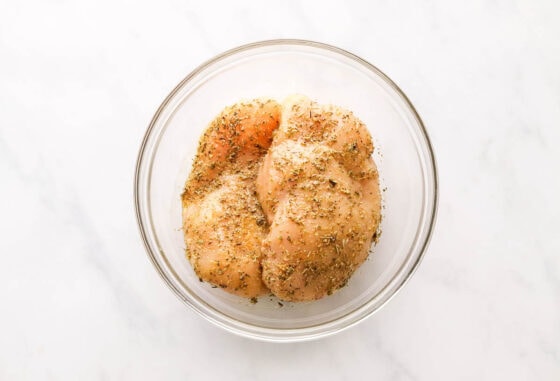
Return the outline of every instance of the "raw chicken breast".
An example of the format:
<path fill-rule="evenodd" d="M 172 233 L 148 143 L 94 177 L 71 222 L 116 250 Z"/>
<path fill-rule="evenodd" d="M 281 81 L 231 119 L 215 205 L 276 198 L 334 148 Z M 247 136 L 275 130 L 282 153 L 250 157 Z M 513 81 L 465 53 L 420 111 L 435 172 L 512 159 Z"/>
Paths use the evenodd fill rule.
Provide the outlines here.
<path fill-rule="evenodd" d="M 188 258 L 200 279 L 211 283 L 237 295 L 253 298 L 269 291 L 262 281 L 261 264 L 261 246 L 268 229 L 265 217 L 256 196 L 255 182 L 258 168 L 272 141 L 272 133 L 279 123 L 280 105 L 273 100 L 256 100 L 248 103 L 241 103 L 225 109 L 208 127 L 201 139 L 191 173 L 182 196 L 183 212 L 183 227 Z"/>
<path fill-rule="evenodd" d="M 371 157 L 373 146 L 371 137 L 363 123 L 350 112 L 334 106 L 321 106 L 303 96 L 292 96 L 283 103 L 280 127 L 275 131 L 273 143 L 264 159 L 256 180 L 257 197 L 271 228 L 262 243 L 262 274 L 264 282 L 273 294 L 286 301 L 303 301 L 319 299 L 345 285 L 350 277 L 367 257 L 372 240 L 380 222 L 380 195 L 377 169 Z"/>

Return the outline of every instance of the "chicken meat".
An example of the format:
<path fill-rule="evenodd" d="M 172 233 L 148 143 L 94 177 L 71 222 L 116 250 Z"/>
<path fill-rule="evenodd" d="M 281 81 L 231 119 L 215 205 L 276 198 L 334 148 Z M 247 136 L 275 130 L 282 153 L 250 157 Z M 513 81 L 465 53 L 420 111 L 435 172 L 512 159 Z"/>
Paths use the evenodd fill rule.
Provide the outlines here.
<path fill-rule="evenodd" d="M 319 105 L 303 95 L 290 96 L 282 105 L 272 100 L 257 100 L 228 107 L 210 124 L 200 140 L 197 154 L 182 196 L 183 212 L 183 227 L 188 258 L 199 278 L 238 295 L 252 298 L 269 292 L 286 301 L 306 301 L 319 299 L 344 286 L 355 271 L 365 260 L 381 219 L 378 173 L 371 156 L 374 148 L 370 134 L 363 123 L 350 112 L 339 107 Z"/>
<path fill-rule="evenodd" d="M 274 138 L 261 166 L 256 181 L 257 196 L 268 222 L 269 230 L 262 243 L 262 274 L 265 285 L 278 297 L 287 301 L 306 301 L 319 299 L 344 286 L 355 271 L 365 260 L 381 219 L 378 174 L 375 164 L 371 157 L 374 148 L 370 134 L 363 123 L 350 112 L 335 106 L 322 106 L 303 96 L 291 96 L 284 102 L 281 113 L 281 122 L 274 134 Z"/>
<path fill-rule="evenodd" d="M 272 141 L 272 133 L 279 125 L 280 105 L 272 100 L 255 100 L 228 107 L 210 124 L 201 138 L 191 173 L 187 181 L 182 195 L 184 236 L 187 249 L 187 256 L 199 278 L 237 295 L 253 298 L 269 291 L 262 281 L 261 264 L 261 250 L 262 242 L 268 231 L 266 220 L 256 195 L 256 177 L 259 166 Z"/>

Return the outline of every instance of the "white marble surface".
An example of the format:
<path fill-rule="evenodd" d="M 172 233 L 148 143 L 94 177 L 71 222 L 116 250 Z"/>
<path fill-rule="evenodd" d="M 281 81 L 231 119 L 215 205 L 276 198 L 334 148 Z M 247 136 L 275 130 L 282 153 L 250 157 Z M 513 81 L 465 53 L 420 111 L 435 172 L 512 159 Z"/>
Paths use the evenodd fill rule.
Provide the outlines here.
<path fill-rule="evenodd" d="M 300 2 L 267 2 L 109 1 L 33 1 L 0 1 L 0 255 L 0 380 L 61 380 L 308 379 L 335 380 L 560 380 L 560 149 L 560 3 L 556 1 L 451 1 Z M 281 37 L 304 38 L 334 44 L 364 57 L 381 68 L 401 86 L 419 110 L 431 134 L 439 165 L 441 190 L 438 224 L 427 256 L 410 283 L 383 309 L 365 322 L 333 337 L 309 343 L 278 345 L 241 339 L 214 327 L 179 302 L 152 268 L 139 238 L 132 204 L 132 180 L 137 150 L 150 117 L 173 86 L 201 62 L 226 49 L 252 41 Z"/>

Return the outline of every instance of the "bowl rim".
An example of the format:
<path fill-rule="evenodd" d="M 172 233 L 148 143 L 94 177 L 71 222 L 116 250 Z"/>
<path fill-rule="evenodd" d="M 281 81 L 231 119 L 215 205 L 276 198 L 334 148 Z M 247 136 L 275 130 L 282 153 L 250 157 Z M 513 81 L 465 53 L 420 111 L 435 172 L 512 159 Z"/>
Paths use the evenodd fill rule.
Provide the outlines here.
<path fill-rule="evenodd" d="M 417 270 L 425 255 L 436 224 L 439 196 L 439 184 L 437 166 L 434 152 L 430 138 L 423 122 L 417 110 L 409 99 L 396 83 L 377 67 L 360 57 L 344 49 L 325 43 L 301 39 L 270 39 L 244 44 L 228 50 L 207 60 L 194 69 L 176 85 L 163 101 L 154 114 L 144 135 L 138 152 L 134 175 L 133 192 L 135 213 L 140 235 L 144 244 L 146 252 L 156 271 L 175 295 L 198 314 L 209 321 L 227 331 L 241 336 L 268 342 L 291 342 L 306 341 L 329 336 L 351 327 L 371 316 L 385 306 L 404 286 Z M 142 217 L 140 197 L 139 191 L 141 187 L 140 181 L 143 164 L 146 159 L 146 148 L 159 117 L 181 88 L 192 79 L 215 63 L 239 53 L 257 48 L 276 46 L 280 45 L 297 46 L 305 46 L 325 50 L 342 55 L 360 64 L 377 75 L 402 98 L 420 128 L 420 133 L 424 139 L 429 157 L 427 161 L 433 173 L 433 203 L 432 208 L 427 210 L 429 220 L 426 236 L 418 249 L 420 254 L 414 260 L 406 274 L 402 274 L 405 270 L 399 270 L 391 280 L 388 285 L 400 275 L 401 279 L 394 287 L 393 291 L 383 299 L 377 307 L 356 316 L 349 320 L 348 316 L 358 314 L 371 300 L 359 309 L 353 311 L 343 316 L 347 320 L 347 324 L 340 326 L 333 323 L 339 320 L 330 321 L 313 326 L 314 331 L 305 333 L 311 327 L 295 328 L 268 328 L 258 327 L 262 332 L 247 329 L 256 326 L 243 322 L 219 312 L 225 320 L 218 319 L 201 310 L 191 301 L 185 298 L 166 274 L 157 259 L 148 239 L 148 229 Z M 281 332 L 290 333 L 286 336 L 277 335 Z M 235 325 L 231 325 L 231 321 L 236 321 Z M 321 327 L 325 329 L 316 330 Z"/>

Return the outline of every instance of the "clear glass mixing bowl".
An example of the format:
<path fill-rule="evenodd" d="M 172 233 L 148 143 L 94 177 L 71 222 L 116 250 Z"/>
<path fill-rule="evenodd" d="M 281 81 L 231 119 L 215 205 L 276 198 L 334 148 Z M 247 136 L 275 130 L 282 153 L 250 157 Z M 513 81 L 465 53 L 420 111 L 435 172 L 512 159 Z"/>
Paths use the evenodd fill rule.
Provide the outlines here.
<path fill-rule="evenodd" d="M 185 78 L 164 101 L 152 119 L 140 148 L 135 177 L 135 204 L 140 231 L 150 258 L 159 274 L 176 295 L 201 316 L 233 333 L 268 341 L 298 341 L 321 337 L 351 326 L 378 310 L 402 287 L 416 269 L 425 252 L 434 224 L 437 202 L 437 179 L 434 155 L 423 123 L 411 103 L 397 85 L 378 69 L 357 56 L 335 47 L 319 43 L 299 40 L 274 40 L 255 43 L 230 50 L 201 65 Z M 226 106 L 243 99 L 270 97 L 280 100 L 292 93 L 301 93 L 321 103 L 332 103 L 351 110 L 368 126 L 376 147 L 374 158 L 378 166 L 383 194 L 383 217 L 379 242 L 371 250 L 370 257 L 355 273 L 346 287 L 318 301 L 301 303 L 281 303 L 274 297 L 261 297 L 256 304 L 200 282 L 186 258 L 181 228 L 181 192 L 195 154 L 199 137 L 210 121 Z"/>

